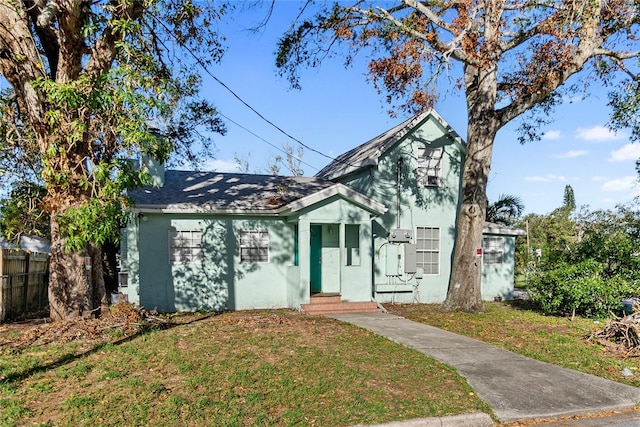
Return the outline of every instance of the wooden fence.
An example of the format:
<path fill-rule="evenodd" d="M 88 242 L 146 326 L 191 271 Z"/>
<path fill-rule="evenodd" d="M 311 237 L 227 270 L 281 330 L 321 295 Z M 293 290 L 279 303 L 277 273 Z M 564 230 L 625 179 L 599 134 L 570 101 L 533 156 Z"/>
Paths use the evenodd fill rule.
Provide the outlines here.
<path fill-rule="evenodd" d="M 46 309 L 48 305 L 48 273 L 49 255 L 42 253 L 29 253 L 19 249 L 0 249 L 0 322 L 15 319 L 21 315 Z"/>

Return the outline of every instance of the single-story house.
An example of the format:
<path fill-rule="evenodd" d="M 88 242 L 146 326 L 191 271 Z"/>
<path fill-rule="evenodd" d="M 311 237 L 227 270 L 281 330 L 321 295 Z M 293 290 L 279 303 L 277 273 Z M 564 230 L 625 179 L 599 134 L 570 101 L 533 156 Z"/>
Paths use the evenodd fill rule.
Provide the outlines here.
<path fill-rule="evenodd" d="M 122 265 L 127 274 L 119 290 L 131 301 L 150 309 L 169 311 L 272 308 L 285 307 L 312 312 L 322 304 L 346 303 L 354 311 L 374 310 L 382 302 L 442 302 L 446 295 L 454 245 L 457 208 L 460 201 L 461 172 L 465 154 L 465 143 L 435 111 L 431 110 L 414 117 L 338 157 L 313 177 L 293 177 L 247 174 L 164 170 L 156 161 L 143 162 L 154 178 L 154 185 L 130 192 L 134 203 L 129 224 L 123 231 L 121 246 Z M 511 298 L 513 286 L 515 239 L 523 231 L 494 224 L 486 224 L 482 291 L 484 299 Z"/>

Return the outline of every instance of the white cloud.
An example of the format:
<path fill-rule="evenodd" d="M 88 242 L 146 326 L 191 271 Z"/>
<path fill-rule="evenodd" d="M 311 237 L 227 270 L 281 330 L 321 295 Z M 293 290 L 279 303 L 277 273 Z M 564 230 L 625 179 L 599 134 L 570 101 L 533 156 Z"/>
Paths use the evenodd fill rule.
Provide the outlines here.
<path fill-rule="evenodd" d="M 637 190 L 638 181 L 636 180 L 638 179 L 636 175 L 632 175 L 621 178 L 609 180 L 602 185 L 602 190 L 613 192 L 617 192 L 628 191 L 636 189 Z"/>
<path fill-rule="evenodd" d="M 561 135 L 561 131 L 559 130 L 550 130 L 543 133 L 542 138 L 542 139 L 547 140 L 555 140 L 560 139 Z"/>
<path fill-rule="evenodd" d="M 548 175 L 540 176 L 532 176 L 524 177 L 525 181 L 532 182 L 546 182 L 544 183 L 553 182 L 564 182 L 566 181 L 566 177 L 564 176 L 552 174 L 546 174 Z"/>
<path fill-rule="evenodd" d="M 605 127 L 600 125 L 589 128 L 578 128 L 576 131 L 576 139 L 579 139 L 592 142 L 602 142 L 623 139 L 626 137 L 622 134 L 617 134 Z"/>
<path fill-rule="evenodd" d="M 553 156 L 556 158 L 562 159 L 567 158 L 574 158 L 584 156 L 590 153 L 586 150 L 571 150 L 567 152 Z"/>
<path fill-rule="evenodd" d="M 613 162 L 634 161 L 640 159 L 640 144 L 628 143 L 618 149 L 611 152 L 610 154 L 609 161 Z"/>
<path fill-rule="evenodd" d="M 209 160 L 204 163 L 201 170 L 208 171 L 212 171 L 224 173 L 225 172 L 238 172 L 238 165 L 235 161 L 221 160 L 215 159 L 217 160 Z"/>

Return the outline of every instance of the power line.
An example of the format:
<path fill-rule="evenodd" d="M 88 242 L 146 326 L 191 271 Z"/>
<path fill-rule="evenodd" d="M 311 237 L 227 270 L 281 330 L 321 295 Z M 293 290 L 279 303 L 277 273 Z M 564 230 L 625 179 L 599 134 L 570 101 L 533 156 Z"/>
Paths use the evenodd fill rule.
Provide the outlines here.
<path fill-rule="evenodd" d="M 230 93 L 239 101 L 248 108 L 260 118 L 290 139 L 296 142 L 308 150 L 333 161 L 336 161 L 352 167 L 357 167 L 357 166 L 345 161 L 326 154 L 304 143 L 287 132 L 267 118 L 249 104 L 227 85 L 218 78 L 211 72 L 209 70 L 206 65 L 191 49 L 178 39 L 162 21 L 155 16 L 153 16 L 154 20 L 164 28 L 182 48 L 186 50 L 201 68 L 213 79 Z"/>
<path fill-rule="evenodd" d="M 311 164 L 307 163 L 300 158 L 290 153 L 270 142 L 264 138 L 255 133 L 246 127 L 233 120 L 227 116 L 219 112 L 218 111 L 218 115 L 219 115 L 228 121 L 234 124 L 252 135 L 285 154 L 290 156 L 294 159 L 307 166 L 318 171 L 319 169 Z"/>

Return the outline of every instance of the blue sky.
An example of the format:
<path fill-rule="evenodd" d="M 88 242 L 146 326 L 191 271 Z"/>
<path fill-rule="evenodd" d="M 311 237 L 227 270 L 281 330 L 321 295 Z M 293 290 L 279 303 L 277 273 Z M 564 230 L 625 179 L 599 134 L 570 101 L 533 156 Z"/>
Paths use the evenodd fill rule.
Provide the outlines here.
<path fill-rule="evenodd" d="M 286 80 L 277 76 L 274 55 L 277 40 L 291 24 L 301 2 L 293 1 L 278 1 L 271 19 L 265 29 L 254 34 L 245 29 L 262 20 L 267 9 L 258 9 L 251 14 L 235 15 L 233 21 L 220 23 L 220 32 L 226 36 L 227 51 L 220 65 L 209 70 L 250 105 L 286 132 L 318 151 L 332 157 L 368 140 L 405 119 L 405 114 L 392 118 L 387 113 L 389 107 L 366 79 L 366 57 L 360 56 L 350 68 L 345 69 L 340 57 L 325 61 L 320 68 L 301 71 L 302 90 L 290 90 Z M 636 184 L 635 160 L 640 156 L 640 144 L 631 144 L 626 133 L 613 134 L 606 129 L 609 113 L 605 92 L 593 92 L 590 97 L 567 102 L 555 110 L 552 123 L 544 128 L 544 135 L 541 141 L 524 145 L 518 143 L 514 125 L 502 129 L 496 139 L 488 192 L 489 200 L 496 200 L 501 193 L 521 196 L 528 213 L 544 214 L 561 205 L 566 184 L 573 187 L 578 205 L 588 205 L 592 209 L 610 209 L 617 204 L 631 201 L 640 191 Z M 269 160 L 282 153 L 272 146 L 280 148 L 287 144 L 297 147 L 296 143 L 266 123 L 209 76 L 203 74 L 206 98 L 212 100 L 224 116 L 228 130 L 226 136 L 216 137 L 217 159 L 208 161 L 206 168 L 223 172 L 237 170 L 235 156 L 248 160 L 251 172 L 267 173 Z M 464 139 L 467 121 L 465 106 L 462 97 L 449 94 L 436 104 L 436 110 Z M 306 175 L 312 175 L 329 162 L 329 158 L 305 149 L 302 167 Z"/>

